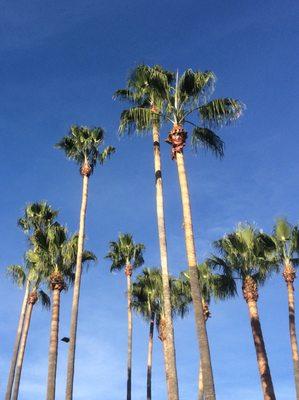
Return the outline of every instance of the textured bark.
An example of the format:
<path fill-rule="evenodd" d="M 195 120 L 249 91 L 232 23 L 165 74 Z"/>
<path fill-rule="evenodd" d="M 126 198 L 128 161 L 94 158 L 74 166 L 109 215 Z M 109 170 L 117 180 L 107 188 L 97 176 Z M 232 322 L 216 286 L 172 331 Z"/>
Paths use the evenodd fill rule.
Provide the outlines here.
<path fill-rule="evenodd" d="M 149 333 L 148 350 L 147 370 L 147 400 L 151 400 L 152 398 L 152 365 L 153 345 L 154 323 L 155 317 L 154 312 L 151 316 Z"/>
<path fill-rule="evenodd" d="M 203 380 L 203 376 L 201 364 L 199 366 L 199 374 L 198 381 L 199 379 L 198 388 L 198 400 L 204 400 L 204 393 Z"/>
<path fill-rule="evenodd" d="M 299 400 L 299 366 L 298 347 L 296 331 L 295 318 L 295 306 L 294 291 L 294 287 L 293 283 L 296 276 L 295 270 L 291 263 L 287 263 L 284 270 L 283 275 L 287 286 L 288 296 L 288 302 L 289 324 L 289 330 L 291 347 L 293 362 L 294 373 L 296 392 L 296 399 Z"/>
<path fill-rule="evenodd" d="M 132 324 L 132 318 L 131 297 L 131 273 L 126 273 L 127 279 L 127 305 L 128 327 L 128 339 L 127 360 L 127 400 L 131 400 L 132 378 Z"/>
<path fill-rule="evenodd" d="M 52 291 L 52 313 L 50 331 L 49 359 L 48 360 L 48 372 L 47 395 L 47 400 L 55 400 L 56 378 L 57 366 L 58 344 L 59 323 L 60 305 L 60 296 L 61 290 L 58 288 L 54 288 Z"/>
<path fill-rule="evenodd" d="M 23 329 L 20 342 L 18 356 L 15 371 L 14 387 L 13 388 L 12 400 L 18 400 L 20 382 L 23 364 L 25 351 L 30 324 L 33 306 L 37 300 L 37 296 L 36 292 L 31 292 L 28 297 L 27 304 L 27 308 L 24 321 Z"/>
<path fill-rule="evenodd" d="M 209 345 L 202 302 L 201 288 L 200 287 L 198 278 L 196 254 L 192 220 L 191 209 L 189 192 L 184 162 L 184 157 L 182 152 L 176 152 L 176 160 L 181 194 L 183 213 L 183 217 L 185 236 L 186 249 L 189 271 L 190 279 L 191 293 L 195 316 L 196 328 L 199 345 L 202 370 L 203 370 L 204 391 L 206 400 L 215 400 L 216 398 Z"/>
<path fill-rule="evenodd" d="M 71 316 L 70 337 L 68 356 L 67 367 L 66 399 L 67 400 L 72 400 L 73 398 L 74 371 L 75 365 L 76 337 L 77 332 L 78 316 L 79 302 L 81 281 L 82 269 L 82 255 L 84 247 L 85 224 L 87 204 L 88 194 L 88 182 L 89 180 L 88 175 L 83 175 L 83 179 L 82 198 L 80 216 L 79 232 L 78 241 L 78 247 L 76 264 L 75 279 L 73 292 L 73 296 Z"/>
<path fill-rule="evenodd" d="M 257 305 L 258 294 L 256 285 L 254 281 L 251 277 L 247 277 L 243 282 L 243 294 L 244 298 L 247 303 L 248 307 L 253 337 L 256 353 L 261 382 L 263 392 L 264 400 L 276 400 L 267 355 L 266 351 L 261 327 L 259 317 Z"/>
<path fill-rule="evenodd" d="M 12 392 L 16 366 L 18 355 L 20 342 L 23 328 L 26 311 L 27 305 L 27 301 L 29 292 L 29 288 L 30 284 L 29 281 L 27 281 L 23 300 L 19 319 L 16 337 L 13 352 L 10 368 L 7 386 L 5 397 L 5 400 L 10 400 Z"/>
<path fill-rule="evenodd" d="M 157 220 L 159 240 L 161 266 L 163 290 L 163 305 L 165 317 L 166 329 L 166 339 L 163 343 L 165 351 L 165 357 L 168 361 L 165 365 L 169 366 L 167 373 L 166 371 L 168 394 L 168 400 L 179 400 L 179 395 L 176 362 L 174 334 L 171 310 L 171 302 L 169 281 L 167 248 L 164 212 L 164 207 L 163 190 L 161 168 L 160 142 L 158 126 L 156 124 L 153 128 L 154 160 L 156 191 L 156 198 Z"/>

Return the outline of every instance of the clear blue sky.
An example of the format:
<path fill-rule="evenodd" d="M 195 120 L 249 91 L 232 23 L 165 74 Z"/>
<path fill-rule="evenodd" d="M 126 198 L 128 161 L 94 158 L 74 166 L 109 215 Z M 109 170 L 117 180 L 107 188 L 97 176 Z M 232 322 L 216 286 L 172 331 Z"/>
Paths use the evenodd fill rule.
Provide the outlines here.
<path fill-rule="evenodd" d="M 80 308 L 75 389 L 75 400 L 123 400 L 125 396 L 126 337 L 126 307 L 124 274 L 110 274 L 107 260 L 103 259 L 109 242 L 125 231 L 133 233 L 136 240 L 146 244 L 146 266 L 159 266 L 159 258 L 155 214 L 152 149 L 150 137 L 118 140 L 117 136 L 118 120 L 122 105 L 112 100 L 114 90 L 123 86 L 129 70 L 140 62 L 151 64 L 158 63 L 170 69 L 212 69 L 218 77 L 216 96 L 229 96 L 241 99 L 248 106 L 245 115 L 234 127 L 224 129 L 221 133 L 226 143 L 226 157 L 220 162 L 202 151 L 196 156 L 186 151 L 198 254 L 201 260 L 209 253 L 211 241 L 234 228 L 237 221 L 248 220 L 269 231 L 278 215 L 298 223 L 298 67 L 298 3 L 294 1 L 168 1 L 120 0 L 50 1 L 2 0 L 0 21 L 1 47 L 0 79 L 1 83 L 0 111 L 2 195 L 0 199 L 1 218 L 0 341 L 0 395 L 2 399 L 15 334 L 22 293 L 6 279 L 5 270 L 6 265 L 21 262 L 26 245 L 24 234 L 15 226 L 26 202 L 45 199 L 61 212 L 59 219 L 72 232 L 77 229 L 81 192 L 81 181 L 77 167 L 52 147 L 73 123 L 99 125 L 107 130 L 106 143 L 117 146 L 117 154 L 103 167 L 98 168 L 91 180 L 87 224 L 87 247 L 97 254 L 99 263 L 84 276 Z M 218 400 L 257 400 L 262 398 L 246 305 L 241 298 L 212 306 L 212 317 L 208 323 Z M 294 400 L 294 390 L 288 332 L 286 288 L 278 275 L 261 290 L 259 303 L 262 325 L 278 400 Z M 45 399 L 49 324 L 50 314 L 37 306 L 32 318 L 21 386 L 20 400 Z M 168 145 L 162 145 L 170 268 L 174 275 L 186 267 L 181 208 L 175 165 L 170 159 Z M 181 400 L 196 399 L 198 355 L 192 314 L 183 321 L 176 321 L 175 330 Z M 145 398 L 147 325 L 138 318 L 134 319 L 133 400 Z M 153 387 L 155 400 L 165 400 L 165 389 L 161 343 L 155 340 Z M 58 389 L 57 399 L 64 399 L 67 346 L 61 342 L 59 352 Z M 71 292 L 62 296 L 61 336 L 68 335 Z M 166 126 L 161 134 L 168 134 Z"/>

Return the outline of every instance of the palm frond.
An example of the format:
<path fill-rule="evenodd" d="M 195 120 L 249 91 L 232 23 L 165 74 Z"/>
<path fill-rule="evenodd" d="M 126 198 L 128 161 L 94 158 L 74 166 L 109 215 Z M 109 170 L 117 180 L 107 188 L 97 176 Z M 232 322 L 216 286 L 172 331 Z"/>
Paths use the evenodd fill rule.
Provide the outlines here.
<path fill-rule="evenodd" d="M 44 308 L 49 309 L 51 305 L 50 297 L 42 290 L 38 290 L 38 298 Z"/>
<path fill-rule="evenodd" d="M 192 134 L 191 140 L 191 144 L 195 151 L 197 151 L 199 147 L 202 147 L 213 152 L 216 156 L 221 157 L 223 157 L 224 153 L 224 143 L 220 137 L 211 130 L 207 128 L 198 127 L 194 127 Z"/>
<path fill-rule="evenodd" d="M 130 135 L 135 132 L 139 133 L 143 131 L 147 131 L 151 129 L 154 121 L 154 115 L 150 108 L 137 107 L 133 107 L 130 109 L 124 110 L 121 114 L 119 128 L 119 132 L 122 136 L 125 132 Z"/>
<path fill-rule="evenodd" d="M 26 273 L 22 265 L 11 265 L 7 267 L 7 274 L 19 287 L 23 287 L 27 279 Z"/>
<path fill-rule="evenodd" d="M 238 119 L 242 114 L 245 108 L 245 106 L 238 100 L 230 98 L 219 98 L 211 101 L 199 107 L 200 116 L 203 121 L 207 126 L 212 127 L 219 127 L 227 125 Z"/>
<path fill-rule="evenodd" d="M 110 158 L 112 154 L 114 154 L 116 150 L 113 146 L 107 146 L 100 154 L 99 152 L 98 159 L 100 164 L 103 165 L 105 161 L 106 160 Z"/>

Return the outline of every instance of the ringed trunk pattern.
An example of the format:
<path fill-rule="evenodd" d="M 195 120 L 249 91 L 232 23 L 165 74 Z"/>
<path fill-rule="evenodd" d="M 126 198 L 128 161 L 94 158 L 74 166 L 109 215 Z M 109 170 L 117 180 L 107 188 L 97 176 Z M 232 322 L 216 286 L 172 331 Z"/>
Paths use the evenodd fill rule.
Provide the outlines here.
<path fill-rule="evenodd" d="M 204 391 L 206 400 L 215 400 L 216 398 L 210 352 L 202 301 L 202 296 L 198 278 L 196 252 L 195 247 L 192 218 L 189 191 L 185 167 L 184 160 L 183 149 L 187 135 L 182 126 L 174 125 L 173 129 L 170 133 L 167 139 L 168 143 L 172 144 L 172 158 L 176 160 L 177 165 L 183 212 L 183 217 L 186 249 L 189 271 L 190 279 L 191 293 L 195 316 L 196 328 L 199 345 L 201 364 L 203 372 Z"/>
<path fill-rule="evenodd" d="M 8 380 L 6 392 L 5 396 L 5 400 L 10 400 L 12 392 L 16 366 L 18 355 L 20 342 L 23 328 L 26 311 L 30 284 L 28 280 L 27 279 L 26 285 L 23 302 L 22 305 L 19 319 L 16 337 L 13 352 L 11 363 Z"/>
<path fill-rule="evenodd" d="M 243 296 L 248 306 L 249 314 L 255 348 L 260 376 L 264 399 L 265 400 L 274 400 L 276 399 L 269 366 L 267 355 L 260 323 L 257 305 L 258 295 L 257 285 L 251 276 L 244 277 L 242 289 L 243 291 Z"/>
<path fill-rule="evenodd" d="M 199 367 L 198 384 L 198 400 L 204 400 L 204 392 L 203 379 L 203 375 L 201 363 L 200 363 Z M 204 300 L 202 301 L 203 307 L 205 320 L 205 324 L 209 318 L 211 317 L 211 311 L 210 313 L 208 302 L 207 304 Z"/>
<path fill-rule="evenodd" d="M 295 382 L 296 392 L 296 399 L 299 400 L 299 366 L 298 347 L 296 331 L 295 318 L 295 307 L 294 290 L 294 286 L 293 284 L 296 277 L 296 273 L 294 268 L 291 262 L 287 262 L 283 272 L 283 276 L 287 286 L 288 296 L 288 301 L 289 323 L 289 330 L 291 347 L 293 362 Z"/>
<path fill-rule="evenodd" d="M 132 322 L 132 318 L 131 295 L 131 286 L 132 266 L 128 263 L 125 269 L 125 273 L 127 278 L 127 305 L 128 327 L 128 343 L 127 366 L 127 400 L 131 400 L 132 380 L 132 328 L 133 330 Z"/>
<path fill-rule="evenodd" d="M 27 303 L 27 308 L 25 316 L 23 330 L 21 338 L 19 348 L 19 352 L 15 372 L 15 377 L 13 391 L 12 400 L 18 400 L 20 382 L 23 364 L 25 351 L 30 324 L 33 306 L 37 302 L 38 298 L 36 291 L 32 291 L 28 297 Z"/>
<path fill-rule="evenodd" d="M 163 292 L 163 307 L 165 316 L 166 332 L 166 339 L 163 343 L 165 350 L 165 356 L 167 360 L 168 370 L 166 374 L 167 378 L 168 396 L 168 400 L 179 400 L 179 395 L 175 348 L 174 333 L 171 309 L 171 304 L 169 280 L 167 248 L 166 233 L 164 211 L 163 189 L 161 167 L 160 144 L 159 129 L 158 124 L 154 124 L 153 129 L 154 160 L 156 193 L 156 200 L 157 220 L 159 240 Z"/>
<path fill-rule="evenodd" d="M 152 379 L 152 363 L 153 347 L 153 343 L 154 325 L 155 317 L 154 313 L 152 313 L 150 323 L 149 335 L 148 350 L 147 370 L 147 400 L 151 400 L 152 398 L 152 389 L 151 385 Z"/>
<path fill-rule="evenodd" d="M 49 360 L 48 358 L 48 372 L 47 395 L 47 400 L 55 400 L 56 378 L 57 366 L 58 344 L 59 323 L 60 305 L 60 296 L 61 292 L 64 288 L 64 283 L 62 275 L 58 272 L 52 274 L 51 278 L 52 300 L 52 313 L 50 331 Z"/>
<path fill-rule="evenodd" d="M 91 168 L 88 164 L 84 164 L 81 170 L 83 177 L 82 200 L 81 205 L 80 218 L 78 242 L 78 250 L 77 254 L 75 278 L 73 293 L 73 298 L 71 315 L 70 338 L 68 356 L 67 369 L 66 400 L 72 400 L 73 398 L 74 371 L 75 365 L 76 337 L 77 332 L 78 316 L 79 302 L 81 281 L 82 269 L 82 255 L 84 247 L 85 224 L 87 205 L 89 176 L 91 172 Z"/>

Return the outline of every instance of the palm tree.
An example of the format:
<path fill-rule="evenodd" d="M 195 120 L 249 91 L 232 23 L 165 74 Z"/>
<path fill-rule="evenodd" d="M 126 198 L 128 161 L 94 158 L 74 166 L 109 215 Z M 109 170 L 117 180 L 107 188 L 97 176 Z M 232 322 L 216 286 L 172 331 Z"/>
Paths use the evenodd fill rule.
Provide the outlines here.
<path fill-rule="evenodd" d="M 204 318 L 201 296 L 201 292 L 197 274 L 197 260 L 194 237 L 189 191 L 184 159 L 183 149 L 186 144 L 187 134 L 184 125 L 189 124 L 193 128 L 191 140 L 193 146 L 196 150 L 201 146 L 211 151 L 217 156 L 223 156 L 223 141 L 212 129 L 229 123 L 239 118 L 244 107 L 239 101 L 231 98 L 224 98 L 207 101 L 214 87 L 215 79 L 214 73 L 210 71 L 202 72 L 188 69 L 179 77 L 177 72 L 175 86 L 170 88 L 166 109 L 166 118 L 173 126 L 166 141 L 172 146 L 172 158 L 176 161 L 182 202 L 186 249 L 190 276 L 191 289 L 197 333 L 201 357 L 205 389 L 206 400 L 212 400 L 216 399 L 208 338 Z M 199 124 L 195 121 L 199 118 Z"/>
<path fill-rule="evenodd" d="M 125 233 L 127 234 L 119 234 L 118 241 L 110 241 L 110 250 L 106 257 L 110 259 L 112 263 L 110 268 L 111 272 L 124 269 L 127 281 L 127 306 L 128 328 L 128 347 L 127 370 L 127 400 L 131 400 L 132 370 L 132 316 L 131 293 L 132 289 L 131 278 L 134 269 L 138 268 L 144 263 L 143 252 L 145 248 L 143 244 L 134 242 L 132 235 Z"/>
<path fill-rule="evenodd" d="M 27 306 L 27 301 L 30 287 L 30 283 L 27 277 L 27 271 L 22 268 L 24 267 L 16 266 L 11 266 L 8 271 L 10 276 L 20 285 L 25 286 L 25 291 L 20 314 L 14 346 L 8 379 L 7 387 L 5 396 L 5 400 L 10 400 L 12 392 L 19 348 L 26 310 Z M 38 202 L 34 203 L 29 203 L 25 208 L 23 217 L 18 220 L 18 224 L 26 234 L 32 235 L 34 231 L 44 229 L 54 221 L 58 213 L 57 211 L 53 210 L 51 206 L 45 202 Z"/>
<path fill-rule="evenodd" d="M 262 387 L 264 398 L 266 400 L 273 400 L 276 398 L 272 381 L 268 360 L 261 327 L 257 305 L 258 295 L 258 287 L 264 283 L 267 278 L 276 267 L 275 252 L 275 245 L 271 237 L 258 231 L 253 227 L 247 224 L 240 224 L 234 232 L 225 236 L 213 244 L 218 251 L 220 256 L 212 256 L 208 261 L 213 268 L 236 279 L 240 279 L 242 284 L 242 291 L 244 299 L 247 303 L 254 342 Z"/>
<path fill-rule="evenodd" d="M 210 268 L 207 262 L 197 265 L 199 282 L 201 289 L 205 324 L 211 316 L 210 307 L 211 298 L 223 300 L 236 295 L 236 287 L 235 280 L 229 274 L 213 273 Z M 184 290 L 186 295 L 192 301 L 189 272 L 186 271 L 181 273 L 181 279 L 185 286 Z M 198 390 L 198 400 L 204 400 L 203 374 L 201 364 L 199 367 Z"/>
<path fill-rule="evenodd" d="M 80 167 L 80 172 L 83 178 L 82 197 L 80 216 L 78 240 L 78 246 L 75 275 L 73 297 L 71 316 L 70 337 L 67 368 L 66 400 L 72 400 L 73 396 L 73 388 L 75 360 L 76 338 L 77 331 L 79 300 L 82 269 L 82 261 L 84 245 L 85 229 L 85 223 L 87 206 L 88 188 L 89 178 L 98 163 L 103 164 L 110 155 L 115 152 L 114 148 L 110 146 L 106 147 L 101 153 L 98 148 L 103 144 L 104 137 L 104 133 L 103 129 L 99 127 L 95 128 L 73 125 L 70 130 L 69 135 L 63 137 L 56 147 L 63 150 L 68 158 L 75 161 Z"/>
<path fill-rule="evenodd" d="M 165 314 L 166 334 L 166 354 L 169 371 L 167 377 L 168 399 L 174 400 L 178 400 L 179 396 L 176 363 L 173 326 L 171 314 L 171 308 L 169 280 L 167 248 L 164 209 L 161 159 L 160 152 L 160 136 L 161 114 L 163 108 L 163 104 L 168 94 L 168 88 L 174 76 L 173 74 L 159 66 L 150 67 L 145 65 L 139 65 L 131 74 L 128 80 L 126 89 L 119 90 L 115 93 L 115 97 L 130 103 L 131 107 L 123 111 L 121 115 L 119 129 L 121 134 L 127 133 L 130 134 L 134 132 L 138 134 L 143 132 L 152 131 L 154 155 L 154 169 L 155 177 L 157 221 L 159 241 L 161 266 L 163 283 L 163 297 Z"/>
<path fill-rule="evenodd" d="M 295 381 L 296 391 L 296 399 L 299 400 L 299 365 L 298 344 L 296 335 L 295 316 L 294 283 L 296 276 L 296 272 L 293 266 L 297 266 L 299 262 L 299 230 L 298 226 L 293 226 L 284 218 L 277 219 L 272 237 L 276 246 L 276 251 L 279 263 L 283 268 L 282 274 L 286 284 L 288 293 L 289 330 L 292 355 L 293 361 Z"/>
<path fill-rule="evenodd" d="M 47 294 L 40 288 L 43 278 L 42 272 L 37 270 L 34 265 L 30 263 L 28 254 L 30 250 L 27 253 L 28 260 L 27 261 L 27 270 L 26 281 L 29 282 L 29 292 L 26 301 L 27 302 L 26 307 L 23 324 L 21 336 L 19 344 L 17 359 L 15 368 L 15 372 L 13 388 L 12 395 L 12 400 L 18 400 L 20 382 L 24 358 L 28 334 L 29 331 L 33 307 L 39 299 L 43 307 L 48 308 L 50 307 L 50 300 Z M 20 271 L 20 277 L 24 272 L 24 267 L 19 265 L 9 266 L 8 269 L 9 273 L 14 274 L 19 273 L 16 271 Z"/>
<path fill-rule="evenodd" d="M 166 331 L 165 314 L 163 296 L 163 284 L 161 270 L 156 268 L 145 268 L 140 275 L 137 276 L 132 288 L 132 306 L 135 311 L 142 316 L 145 320 L 149 322 L 148 360 L 147 363 L 147 400 L 151 400 L 152 396 L 152 362 L 153 342 L 154 326 L 156 322 L 159 337 L 163 345 L 163 351 L 166 370 L 166 375 L 167 377 L 169 367 L 167 363 L 166 350 Z M 189 302 L 184 291 L 182 291 L 181 282 L 173 277 L 169 277 L 169 286 L 171 291 L 172 317 L 179 315 L 184 316 L 188 309 Z"/>
<path fill-rule="evenodd" d="M 60 296 L 62 291 L 68 288 L 69 284 L 73 284 L 74 278 L 74 271 L 76 264 L 76 260 L 78 244 L 78 235 L 74 235 L 68 238 L 67 229 L 56 222 L 43 233 L 36 233 L 33 237 L 33 241 L 35 249 L 33 256 L 35 265 L 40 269 L 44 271 L 45 279 L 48 284 L 49 288 L 52 293 L 52 312 L 50 330 L 50 343 L 49 348 L 48 371 L 47 400 L 55 400 L 58 343 L 59 323 L 60 305 Z M 82 262 L 95 261 L 96 259 L 95 255 L 88 251 L 83 251 Z"/>

